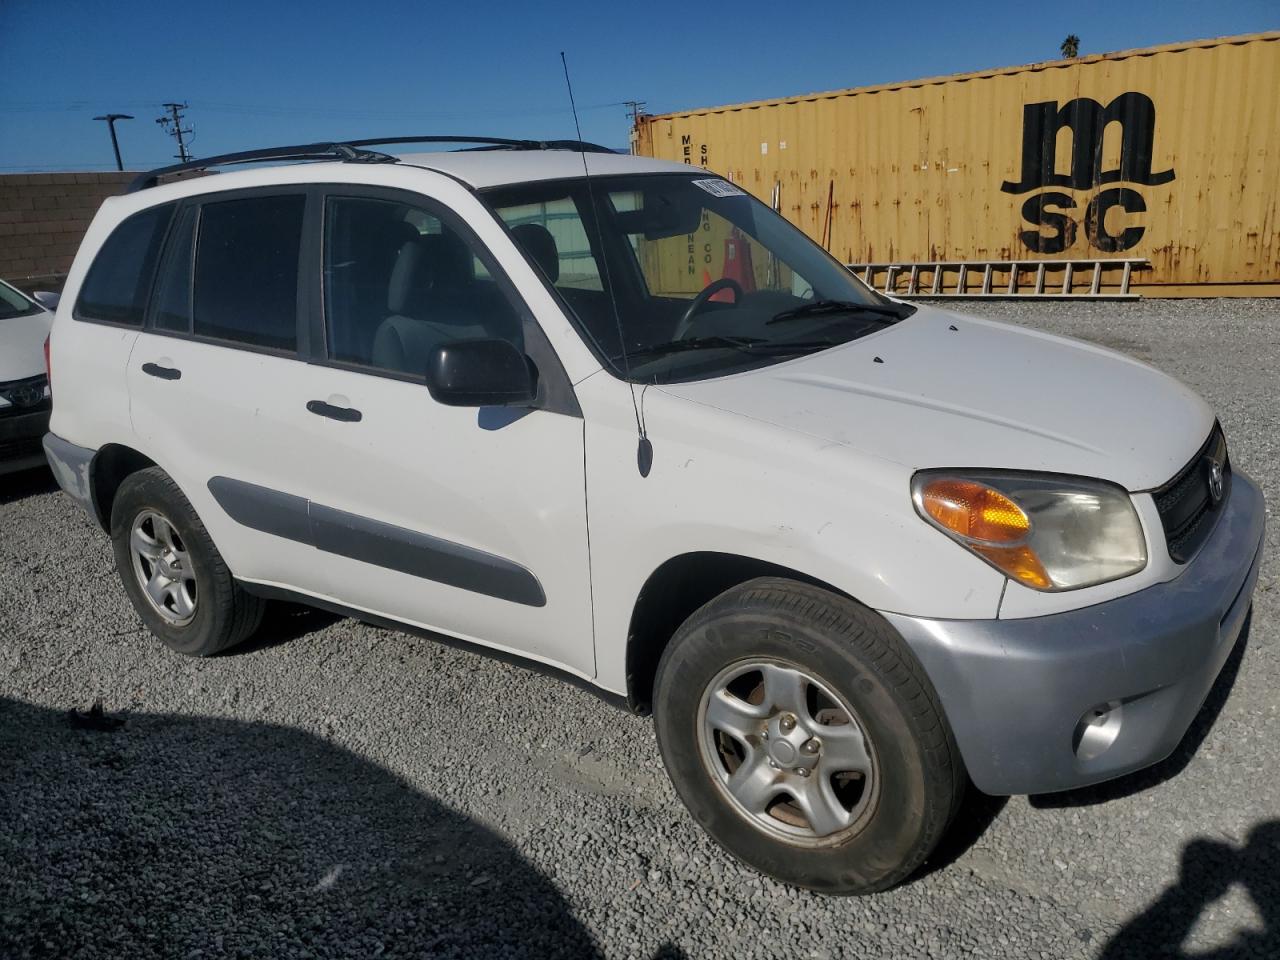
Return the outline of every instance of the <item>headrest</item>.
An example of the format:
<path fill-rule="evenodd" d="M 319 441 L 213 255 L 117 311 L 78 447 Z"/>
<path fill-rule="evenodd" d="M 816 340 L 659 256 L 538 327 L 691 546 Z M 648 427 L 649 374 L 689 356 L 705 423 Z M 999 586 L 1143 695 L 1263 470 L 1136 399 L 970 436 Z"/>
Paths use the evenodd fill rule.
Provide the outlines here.
<path fill-rule="evenodd" d="M 417 316 L 421 314 L 428 298 L 431 286 L 430 255 L 426 237 L 416 236 L 402 244 L 397 255 L 388 283 L 387 309 L 390 313 Z"/>
<path fill-rule="evenodd" d="M 554 237 L 544 225 L 533 223 L 526 223 L 511 228 L 512 237 L 533 259 L 552 284 L 559 280 L 560 264 L 558 250 Z"/>
<path fill-rule="evenodd" d="M 430 306 L 433 294 L 464 288 L 474 280 L 474 265 L 471 252 L 463 240 L 452 233 L 418 235 L 415 230 L 414 236 L 401 245 L 389 280 L 387 308 L 391 313 L 423 318 Z"/>
<path fill-rule="evenodd" d="M 421 239 L 425 243 L 430 262 L 431 282 L 435 289 L 454 289 L 469 284 L 474 278 L 474 266 L 472 254 L 464 241 L 455 234 L 447 231 L 439 234 L 424 235 Z"/>

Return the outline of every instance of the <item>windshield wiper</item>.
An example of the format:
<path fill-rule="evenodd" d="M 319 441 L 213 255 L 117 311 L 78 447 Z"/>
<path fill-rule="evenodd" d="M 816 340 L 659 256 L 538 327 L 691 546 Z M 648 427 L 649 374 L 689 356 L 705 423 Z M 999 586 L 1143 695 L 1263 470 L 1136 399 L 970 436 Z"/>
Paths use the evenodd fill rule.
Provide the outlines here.
<path fill-rule="evenodd" d="M 770 320 L 766 321 L 766 325 L 826 314 L 857 313 L 883 318 L 881 322 L 892 323 L 903 319 L 915 312 L 916 307 L 904 304 L 889 304 L 881 305 L 865 304 L 848 301 L 824 299 L 809 302 L 775 314 Z"/>
<path fill-rule="evenodd" d="M 681 339 L 652 345 L 629 351 L 624 356 L 620 354 L 611 358 L 612 362 L 639 357 L 660 356 L 701 349 L 733 349 L 750 354 L 775 356 L 810 352 L 838 345 L 844 341 L 830 340 L 775 342 L 753 337 L 706 336 Z"/>
<path fill-rule="evenodd" d="M 724 348 L 747 349 L 753 345 L 765 342 L 759 338 L 735 338 L 720 336 L 706 336 L 673 340 L 631 350 L 611 358 L 615 362 L 636 357 L 649 356 L 659 356 L 692 350 Z"/>

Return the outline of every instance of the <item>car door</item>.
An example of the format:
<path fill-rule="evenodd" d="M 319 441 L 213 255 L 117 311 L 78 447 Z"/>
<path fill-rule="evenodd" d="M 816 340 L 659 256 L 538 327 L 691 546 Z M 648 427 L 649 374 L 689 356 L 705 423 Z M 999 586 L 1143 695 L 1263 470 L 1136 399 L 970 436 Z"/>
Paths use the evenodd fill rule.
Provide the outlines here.
<path fill-rule="evenodd" d="M 304 407 L 310 383 L 302 356 L 308 329 L 299 296 L 302 236 L 307 215 L 307 188 L 280 187 L 215 193 L 182 203 L 173 221 L 152 293 L 147 322 L 131 353 L 128 376 L 131 420 L 145 452 L 173 477 L 195 508 L 232 571 L 240 578 L 323 596 L 330 581 L 307 538 L 278 535 L 299 518 L 285 508 L 308 496 L 308 478 L 314 474 L 320 453 L 302 439 L 314 418 Z M 275 506 L 275 525 L 249 522 L 219 491 L 233 481 L 257 489 L 285 492 L 296 499 Z"/>
<path fill-rule="evenodd" d="M 552 663 L 584 676 L 594 676 L 584 477 L 584 424 L 556 354 L 497 262 L 455 212 L 423 195 L 372 188 L 334 188 L 323 196 L 312 340 L 317 356 L 308 368 L 313 414 L 306 441 L 323 452 L 323 463 L 307 485 L 312 532 L 324 555 L 332 594 L 344 604 Z M 426 357 L 436 343 L 479 338 L 506 339 L 534 358 L 542 385 L 537 409 L 469 408 L 438 404 L 425 387 Z"/>

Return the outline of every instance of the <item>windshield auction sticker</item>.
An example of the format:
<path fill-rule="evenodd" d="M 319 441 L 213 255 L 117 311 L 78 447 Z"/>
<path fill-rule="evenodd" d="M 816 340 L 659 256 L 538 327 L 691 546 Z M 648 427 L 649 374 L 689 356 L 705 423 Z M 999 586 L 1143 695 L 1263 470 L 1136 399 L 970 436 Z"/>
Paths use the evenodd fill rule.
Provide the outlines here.
<path fill-rule="evenodd" d="M 718 179 L 693 180 L 694 184 L 715 197 L 744 196 L 744 191 L 727 181 Z"/>

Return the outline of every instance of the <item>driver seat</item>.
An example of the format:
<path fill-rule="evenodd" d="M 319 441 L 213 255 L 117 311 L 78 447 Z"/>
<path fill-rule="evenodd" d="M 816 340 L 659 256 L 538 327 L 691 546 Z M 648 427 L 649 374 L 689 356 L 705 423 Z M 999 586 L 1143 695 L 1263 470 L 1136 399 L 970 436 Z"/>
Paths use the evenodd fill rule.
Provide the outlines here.
<path fill-rule="evenodd" d="M 471 254 L 463 240 L 451 233 L 414 236 L 400 247 L 389 281 L 386 307 L 389 313 L 379 326 L 374 337 L 372 364 L 378 368 L 417 375 L 423 375 L 431 351 L 442 343 L 495 336 L 484 323 L 485 313 L 474 276 Z"/>

